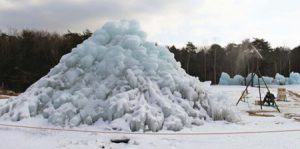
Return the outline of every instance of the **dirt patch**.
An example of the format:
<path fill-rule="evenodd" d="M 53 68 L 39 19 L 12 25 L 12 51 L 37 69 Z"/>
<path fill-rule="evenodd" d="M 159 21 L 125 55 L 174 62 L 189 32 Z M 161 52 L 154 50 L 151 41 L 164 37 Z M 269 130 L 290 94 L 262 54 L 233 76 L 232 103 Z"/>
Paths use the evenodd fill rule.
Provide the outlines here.
<path fill-rule="evenodd" d="M 0 89 L 0 95 L 14 96 L 17 96 L 21 93 L 17 93 L 11 90 L 8 90 Z"/>
<path fill-rule="evenodd" d="M 284 114 L 284 117 L 288 119 L 293 119 L 300 122 L 300 114 L 294 113 L 288 113 Z"/>
<path fill-rule="evenodd" d="M 0 100 L 3 99 L 7 99 L 11 96 L 1 95 L 0 95 Z"/>
<path fill-rule="evenodd" d="M 288 90 L 288 94 L 291 96 L 297 97 L 292 99 L 296 100 L 298 102 L 300 102 L 300 95 L 298 93 Z"/>
<path fill-rule="evenodd" d="M 275 115 L 271 114 L 268 113 L 276 112 L 278 111 L 274 111 L 260 110 L 255 111 L 251 110 L 253 111 L 245 111 L 250 114 L 249 115 L 249 116 L 253 116 L 266 117 L 275 117 Z"/>

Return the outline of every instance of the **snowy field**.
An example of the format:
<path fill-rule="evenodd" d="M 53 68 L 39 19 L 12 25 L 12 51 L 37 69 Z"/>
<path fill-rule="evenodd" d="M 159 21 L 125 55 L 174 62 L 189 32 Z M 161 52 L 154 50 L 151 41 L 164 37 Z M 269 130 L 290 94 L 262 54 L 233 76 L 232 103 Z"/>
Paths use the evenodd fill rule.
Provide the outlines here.
<path fill-rule="evenodd" d="M 258 88 L 249 88 L 248 102 L 240 102 L 237 107 L 241 117 L 241 121 L 237 123 L 231 123 L 223 121 L 214 121 L 206 122 L 201 126 L 194 126 L 191 128 L 185 128 L 178 132 L 173 132 L 164 130 L 158 133 L 169 133 L 165 135 L 124 134 L 107 134 L 92 132 L 76 132 L 49 130 L 42 130 L 23 128 L 19 128 L 0 126 L 1 148 L 10 149 L 17 149 L 21 148 L 30 149 L 83 149 L 110 148 L 114 149 L 127 148 L 141 148 L 145 149 L 160 148 L 193 148 L 197 149 L 201 148 L 220 149 L 237 149 L 241 148 L 248 149 L 258 148 L 265 149 L 273 148 L 279 149 L 283 148 L 287 149 L 295 149 L 300 147 L 300 131 L 276 132 L 265 132 L 267 131 L 290 130 L 300 130 L 300 123 L 292 118 L 285 118 L 284 115 L 288 113 L 300 114 L 300 98 L 293 94 L 288 94 L 288 102 L 276 101 L 282 113 L 277 113 L 275 108 L 263 106 L 263 110 L 272 111 L 267 113 L 275 116 L 273 117 L 267 117 L 251 116 L 245 111 L 261 109 L 259 106 L 254 105 L 254 101 L 259 99 Z M 228 97 L 228 103 L 234 106 L 245 87 L 242 86 L 211 86 L 211 90 L 216 94 L 220 94 Z M 34 118 L 32 119 L 25 119 L 18 122 L 0 121 L 1 124 L 6 124 L 32 126 L 53 127 L 45 121 L 41 121 L 41 118 Z M 128 144 L 118 144 L 110 143 L 110 139 L 124 136 L 131 139 Z M 104 125 L 100 128 L 96 126 L 89 126 L 81 125 L 75 129 L 86 130 L 94 130 L 105 131 Z M 284 86 L 287 90 L 300 95 L 300 86 Z M 262 132 L 266 133 L 253 133 L 231 134 L 224 134 L 234 132 Z M 271 86 L 270 89 L 276 95 L 278 86 Z M 0 105 L 4 103 L 8 99 L 0 99 Z M 267 90 L 264 87 L 262 91 L 264 96 Z"/>

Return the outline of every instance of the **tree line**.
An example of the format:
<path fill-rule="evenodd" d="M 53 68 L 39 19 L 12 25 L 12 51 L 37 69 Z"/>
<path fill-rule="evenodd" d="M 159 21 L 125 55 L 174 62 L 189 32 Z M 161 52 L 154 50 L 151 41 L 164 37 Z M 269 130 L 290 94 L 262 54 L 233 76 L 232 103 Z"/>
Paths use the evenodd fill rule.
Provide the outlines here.
<path fill-rule="evenodd" d="M 49 72 L 49 70 L 57 64 L 62 56 L 70 52 L 72 48 L 76 47 L 76 45 L 82 43 L 86 39 L 92 35 L 92 34 L 88 29 L 82 33 L 76 33 L 69 31 L 64 34 L 52 33 L 45 31 L 23 30 L 21 31 L 14 31 L 9 34 L 0 32 L 0 88 L 10 89 L 16 91 L 23 91 L 32 84 L 45 75 Z"/>
<path fill-rule="evenodd" d="M 251 41 L 247 39 L 238 44 L 234 43 L 230 43 L 223 47 L 217 44 L 213 44 L 209 46 L 196 47 L 192 42 L 188 42 L 185 47 L 180 48 L 176 48 L 174 45 L 167 48 L 175 55 L 175 59 L 180 62 L 182 66 L 188 74 L 198 77 L 202 81 L 210 80 L 213 84 L 217 84 L 220 76 L 222 72 L 226 72 L 232 77 L 237 74 L 239 74 L 245 77 L 250 73 L 255 72 L 259 70 L 262 76 L 269 76 L 274 77 L 277 72 L 285 76 L 289 76 L 290 72 L 300 72 L 300 45 L 292 49 L 283 46 L 281 47 L 272 48 L 269 42 L 263 39 L 255 38 Z"/>
<path fill-rule="evenodd" d="M 287 76 L 291 71 L 300 72 L 300 46 L 291 49 L 287 47 L 280 47 L 272 48 L 267 40 L 255 38 L 251 41 L 248 39 L 238 43 L 231 43 L 224 47 L 214 43 L 210 46 L 195 46 L 192 42 L 188 42 L 184 47 L 180 48 L 173 46 L 166 46 L 175 55 L 175 59 L 181 63 L 182 67 L 188 73 L 199 78 L 202 81 L 211 80 L 213 84 L 217 84 L 220 76 L 222 72 L 226 72 L 232 76 L 238 74 L 245 76 L 251 72 L 259 66 L 262 75 L 273 76 L 277 73 Z M 15 31 L 11 33 L 4 33 L 0 31 L 0 88 L 3 88 L 18 91 L 23 91 L 33 83 L 49 72 L 49 70 L 57 64 L 62 56 L 70 52 L 76 45 L 81 43 L 93 34 L 88 30 L 81 33 L 77 33 L 69 31 L 65 34 L 61 34 L 44 31 L 26 30 L 21 31 Z M 263 59 L 259 59 L 253 55 L 257 54 L 252 47 L 255 47 Z"/>

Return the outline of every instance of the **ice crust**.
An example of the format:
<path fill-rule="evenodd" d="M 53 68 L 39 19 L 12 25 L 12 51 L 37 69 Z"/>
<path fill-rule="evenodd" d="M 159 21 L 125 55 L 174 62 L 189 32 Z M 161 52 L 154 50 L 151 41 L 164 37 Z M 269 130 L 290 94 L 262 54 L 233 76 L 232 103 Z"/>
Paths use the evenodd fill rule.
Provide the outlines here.
<path fill-rule="evenodd" d="M 155 45 L 155 43 L 146 41 L 146 34 L 140 30 L 139 24 L 134 21 L 119 21 L 106 23 L 102 28 L 98 30 L 88 39 L 73 49 L 71 53 L 64 55 L 61 59 L 58 65 L 51 69 L 49 73 L 30 87 L 22 94 L 14 99 L 9 100 L 8 102 L 0 107 L 0 116 L 8 118 L 14 121 L 18 121 L 22 119 L 41 115 L 54 125 L 75 127 L 83 124 L 92 125 L 100 121 L 104 121 L 109 123 L 113 129 L 121 130 L 142 131 L 157 131 L 163 129 L 172 130 L 176 131 L 192 125 L 202 125 L 204 120 L 220 120 L 237 121 L 236 114 L 226 107 L 218 106 L 218 102 L 210 100 L 205 83 L 201 83 L 197 78 L 189 76 L 175 59 L 173 54 L 169 52 L 167 48 Z"/>
<path fill-rule="evenodd" d="M 267 85 L 300 85 L 300 75 L 299 73 L 291 72 L 289 77 L 285 77 L 282 75 L 278 73 L 275 76 L 275 78 L 264 76 L 261 78 L 259 78 L 259 81 L 262 86 L 265 83 L 263 82 L 264 80 Z M 219 80 L 219 85 L 245 85 L 245 78 L 240 75 L 235 75 L 232 79 L 227 73 L 223 72 L 222 73 Z M 253 82 L 253 85 L 258 85 L 258 76 L 255 74 Z M 251 74 L 248 74 L 246 78 L 246 81 L 249 82 L 251 78 Z"/>

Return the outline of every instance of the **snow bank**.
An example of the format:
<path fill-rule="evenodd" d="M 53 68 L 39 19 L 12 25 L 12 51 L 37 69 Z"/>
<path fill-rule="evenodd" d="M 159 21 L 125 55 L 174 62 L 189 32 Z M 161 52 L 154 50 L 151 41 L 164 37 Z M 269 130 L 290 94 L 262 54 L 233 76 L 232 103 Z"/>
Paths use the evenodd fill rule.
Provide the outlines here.
<path fill-rule="evenodd" d="M 264 76 L 262 78 L 257 78 L 259 77 L 255 74 L 254 75 L 253 81 L 253 85 L 258 85 L 258 79 L 260 84 L 262 85 L 265 83 L 263 82 L 264 80 L 267 85 L 300 85 L 300 74 L 298 73 L 291 72 L 289 77 L 285 77 L 282 75 L 278 73 L 275 76 L 275 78 Z M 245 82 L 244 77 L 243 77 L 240 75 L 236 75 L 232 78 L 231 79 L 228 73 L 222 72 L 221 76 L 219 80 L 219 85 L 245 85 Z M 248 83 L 251 79 L 251 74 L 248 74 L 246 78 L 246 80 Z"/>
<path fill-rule="evenodd" d="M 155 43 L 146 41 L 146 34 L 140 30 L 139 24 L 134 21 L 107 22 L 101 29 L 96 31 L 91 37 L 72 50 L 72 52 L 62 57 L 58 65 L 53 68 L 49 73 L 34 84 L 18 97 L 9 101 L 0 107 L 0 116 L 11 119 L 13 121 L 18 121 L 22 119 L 41 115 L 54 125 L 65 126 L 77 126 L 83 124 L 92 125 L 99 121 L 105 121 L 111 124 L 114 129 L 121 130 L 127 129 L 133 131 L 157 131 L 163 129 L 173 130 L 175 131 L 180 130 L 184 127 L 194 125 L 201 125 L 204 120 L 222 120 L 235 121 L 233 114 L 226 106 L 215 106 L 207 94 L 207 83 L 201 83 L 197 78 L 189 76 L 174 59 L 174 55 L 165 48 L 160 46 L 155 45 Z M 213 112 L 220 110 L 224 112 Z"/>
<path fill-rule="evenodd" d="M 275 80 L 275 84 L 282 85 L 283 85 L 287 84 L 286 79 L 284 76 L 278 73 L 276 73 L 275 78 L 274 82 Z"/>
<path fill-rule="evenodd" d="M 242 75 L 237 75 L 232 78 L 230 78 L 229 74 L 228 74 L 224 72 L 222 72 L 219 80 L 219 85 L 243 85 L 245 84 L 245 80 L 244 77 L 240 76 Z"/>
<path fill-rule="evenodd" d="M 232 105 L 227 102 L 229 100 L 228 97 L 224 96 L 222 92 L 214 92 L 212 95 L 211 91 L 208 91 L 209 101 L 209 103 L 211 106 L 210 110 L 208 112 L 211 116 L 213 120 L 226 120 L 232 122 L 237 122 L 241 119 L 238 113 L 239 113 L 235 105 Z"/>
<path fill-rule="evenodd" d="M 289 84 L 296 85 L 294 84 L 298 84 L 299 86 L 300 82 L 300 74 L 298 73 L 291 72 L 289 78 L 287 79 Z"/>
<path fill-rule="evenodd" d="M 230 75 L 224 72 L 222 72 L 219 80 L 219 85 L 231 85 L 231 80 Z"/>

